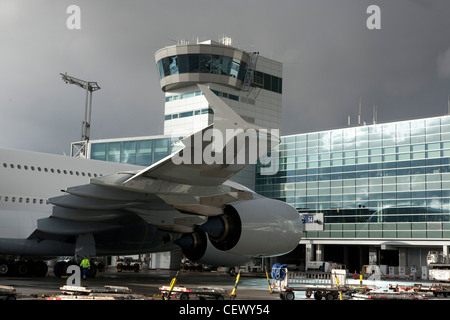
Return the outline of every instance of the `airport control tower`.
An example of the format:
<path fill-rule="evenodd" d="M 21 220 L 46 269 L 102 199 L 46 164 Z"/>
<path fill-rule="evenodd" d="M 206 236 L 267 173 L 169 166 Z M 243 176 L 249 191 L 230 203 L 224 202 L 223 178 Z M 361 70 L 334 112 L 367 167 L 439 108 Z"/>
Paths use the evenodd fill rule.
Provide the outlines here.
<path fill-rule="evenodd" d="M 198 87 L 197 83 L 206 84 L 215 94 L 220 97 L 244 119 L 248 122 L 267 129 L 280 129 L 281 123 L 282 101 L 282 63 L 263 57 L 257 52 L 247 52 L 232 46 L 230 38 L 225 37 L 219 42 L 210 40 L 193 44 L 181 42 L 176 45 L 166 47 L 156 52 L 155 57 L 159 75 L 161 88 L 165 93 L 165 108 L 164 135 L 173 136 L 186 136 L 196 132 L 213 123 L 214 117 L 213 112 Z M 233 178 L 233 180 L 253 189 L 255 185 L 255 166 L 249 166 Z"/>
<path fill-rule="evenodd" d="M 210 40 L 194 44 L 182 43 L 164 48 L 156 52 L 155 57 L 159 74 L 161 88 L 165 93 L 165 112 L 164 135 L 185 135 L 195 133 L 213 122 L 213 114 L 206 100 L 197 87 L 198 83 L 205 84 L 239 114 L 246 121 L 268 129 L 280 129 L 281 122 L 282 96 L 282 63 L 263 57 L 257 52 L 246 52 L 240 49 L 232 47 L 230 38 L 225 37 L 220 43 Z"/>

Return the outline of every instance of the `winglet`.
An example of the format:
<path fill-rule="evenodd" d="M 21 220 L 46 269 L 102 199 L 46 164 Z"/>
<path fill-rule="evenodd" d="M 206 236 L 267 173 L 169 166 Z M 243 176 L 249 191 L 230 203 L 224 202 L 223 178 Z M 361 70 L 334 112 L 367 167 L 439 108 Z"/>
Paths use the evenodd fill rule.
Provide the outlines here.
<path fill-rule="evenodd" d="M 214 119 L 213 124 L 181 140 L 180 144 L 184 146 L 181 150 L 175 152 L 156 163 L 138 172 L 123 182 L 122 186 L 127 185 L 141 176 L 184 184 L 217 185 L 227 180 L 246 166 L 256 157 L 256 159 L 265 154 L 280 142 L 278 130 L 269 130 L 247 122 L 205 85 L 197 84 L 214 112 Z M 267 141 L 268 147 L 261 143 L 251 145 L 257 147 L 257 151 L 253 152 L 254 149 L 246 148 L 246 139 L 250 137 Z M 238 136 L 242 138 L 235 145 L 233 139 Z M 203 157 L 205 154 L 210 156 L 207 163 Z M 211 128 L 221 132 L 217 134 Z M 208 138 L 204 139 L 207 134 Z"/>
<path fill-rule="evenodd" d="M 221 129 L 233 129 L 240 128 L 244 130 L 251 128 L 257 129 L 249 124 L 243 119 L 221 99 L 205 85 L 201 84 L 198 84 L 199 89 L 203 92 L 203 94 L 214 112 L 214 127 L 222 131 Z"/>
<path fill-rule="evenodd" d="M 243 119 L 229 106 L 220 98 L 205 85 L 201 84 L 197 84 L 199 88 L 202 92 L 209 104 L 210 108 L 212 108 L 214 112 L 214 116 L 213 127 L 221 131 L 224 136 L 227 129 L 235 130 L 237 129 L 241 129 L 245 131 L 249 129 L 253 129 L 258 132 L 264 130 L 264 133 L 268 135 L 268 137 L 273 137 L 279 142 L 281 137 L 272 130 L 267 130 L 267 128 L 263 128 L 254 124 L 250 124 Z M 224 146 L 227 142 L 229 141 L 224 141 Z"/>

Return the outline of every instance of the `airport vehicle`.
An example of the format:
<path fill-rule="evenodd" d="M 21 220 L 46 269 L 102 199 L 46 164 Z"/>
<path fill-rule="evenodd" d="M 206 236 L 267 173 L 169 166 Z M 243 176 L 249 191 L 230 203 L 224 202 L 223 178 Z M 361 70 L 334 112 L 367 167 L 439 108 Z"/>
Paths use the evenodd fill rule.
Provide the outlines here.
<path fill-rule="evenodd" d="M 10 286 L 5 286 L 1 285 L 0 288 L 0 299 L 7 300 L 15 300 L 17 299 L 16 294 L 16 290 L 14 287 Z"/>
<path fill-rule="evenodd" d="M 435 251 L 430 251 L 427 255 L 427 264 L 429 268 L 429 276 L 430 280 L 433 280 L 445 282 L 450 282 L 450 264 L 449 257 L 444 255 L 443 252 Z"/>
<path fill-rule="evenodd" d="M 47 297 L 46 300 L 144 300 L 148 298 L 140 294 L 135 294 L 128 287 L 118 286 L 91 287 L 75 286 L 69 286 L 65 285 L 67 286 L 60 287 L 61 294 L 55 296 Z"/>
<path fill-rule="evenodd" d="M 261 261 L 261 259 L 257 258 L 252 258 L 251 261 L 241 266 L 229 267 L 220 267 L 219 266 L 218 271 L 224 272 L 229 274 L 232 276 L 236 276 L 239 272 L 246 273 L 254 273 L 263 272 L 263 267 Z"/>
<path fill-rule="evenodd" d="M 193 295 L 201 299 L 206 299 L 225 300 L 224 296 L 228 293 L 224 288 L 201 287 L 189 287 L 179 286 L 171 288 L 168 286 L 163 286 L 159 288 L 163 297 L 168 298 L 172 298 L 180 300 L 190 300 L 190 296 Z"/>
<path fill-rule="evenodd" d="M 214 123 L 200 131 L 178 142 L 178 150 L 149 167 L 144 167 L 32 152 L 0 149 L 0 254 L 16 256 L 29 260 L 43 260 L 60 256 L 83 256 L 126 255 L 169 251 L 181 247 L 185 256 L 190 260 L 210 265 L 233 266 L 245 264 L 253 257 L 267 257 L 281 255 L 292 251 L 300 242 L 302 226 L 301 217 L 293 207 L 281 201 L 265 198 L 229 179 L 249 164 L 250 153 L 254 153 L 249 145 L 258 146 L 257 155 L 261 156 L 271 148 L 264 150 L 263 145 L 272 147 L 280 141 L 277 135 L 247 123 L 205 85 L 198 85 L 214 112 Z M 234 132 L 233 136 L 226 135 L 230 130 Z M 221 142 L 218 133 L 225 137 Z"/>
<path fill-rule="evenodd" d="M 346 270 L 338 269 L 334 269 L 329 272 L 290 272 L 285 266 L 287 265 L 279 265 L 275 264 L 271 273 L 273 281 L 271 289 L 271 293 L 274 294 L 278 293 L 282 300 L 295 300 L 295 291 L 304 291 L 308 299 L 313 295 L 315 300 L 320 300 L 324 298 L 328 300 L 342 299 L 342 292 L 349 292 L 349 288 L 346 283 Z"/>
<path fill-rule="evenodd" d="M 416 292 L 420 293 L 431 294 L 435 297 L 442 296 L 446 298 L 447 298 L 450 292 L 450 285 L 446 284 L 439 283 L 439 284 L 434 283 L 432 284 L 427 285 L 421 284 L 414 284 L 414 286 L 403 286 L 393 285 L 389 285 L 389 289 L 394 291 L 395 292 Z"/>
<path fill-rule="evenodd" d="M 345 265 L 342 265 L 334 262 L 328 261 L 307 261 L 306 264 L 306 270 L 312 270 L 324 272 L 331 272 L 332 269 L 345 269 Z"/>
<path fill-rule="evenodd" d="M 142 262 L 138 259 L 135 259 L 131 257 L 120 257 L 116 262 L 116 268 L 117 272 L 127 271 L 131 271 L 138 272 L 140 271 Z"/>

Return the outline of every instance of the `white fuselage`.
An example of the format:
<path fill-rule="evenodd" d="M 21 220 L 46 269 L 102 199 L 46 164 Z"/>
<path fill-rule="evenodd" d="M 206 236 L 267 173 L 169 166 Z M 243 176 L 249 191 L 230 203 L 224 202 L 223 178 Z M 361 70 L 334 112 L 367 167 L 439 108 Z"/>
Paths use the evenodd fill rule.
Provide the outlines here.
<path fill-rule="evenodd" d="M 33 233 L 37 226 L 37 220 L 51 216 L 52 206 L 47 200 L 52 197 L 63 195 L 63 190 L 69 187 L 89 183 L 90 178 L 116 173 L 121 171 L 139 170 L 143 167 L 122 164 L 56 155 L 14 150 L 0 149 L 0 238 L 19 239 L 26 239 Z"/>

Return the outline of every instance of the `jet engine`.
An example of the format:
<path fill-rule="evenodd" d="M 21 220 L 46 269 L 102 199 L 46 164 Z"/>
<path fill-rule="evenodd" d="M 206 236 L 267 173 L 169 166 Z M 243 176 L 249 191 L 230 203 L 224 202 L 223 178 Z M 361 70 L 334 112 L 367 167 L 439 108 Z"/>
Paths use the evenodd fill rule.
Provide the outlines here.
<path fill-rule="evenodd" d="M 251 258 L 252 257 L 239 255 L 219 250 L 212 245 L 207 236 L 203 231 L 198 230 L 191 234 L 187 234 L 175 241 L 183 250 L 184 255 L 190 260 L 208 265 L 221 266 L 239 266 L 250 262 Z"/>
<path fill-rule="evenodd" d="M 247 262 L 252 257 L 266 257 L 282 255 L 292 251 L 299 243 L 302 231 L 302 222 L 299 213 L 291 206 L 281 201 L 265 198 L 240 201 L 227 204 L 224 208 L 224 213 L 218 216 L 210 217 L 207 222 L 199 226 L 196 232 L 182 237 L 177 242 L 183 249 L 184 253 L 189 259 L 205 263 L 201 259 L 215 260 L 221 265 L 226 261 L 246 257 Z"/>

